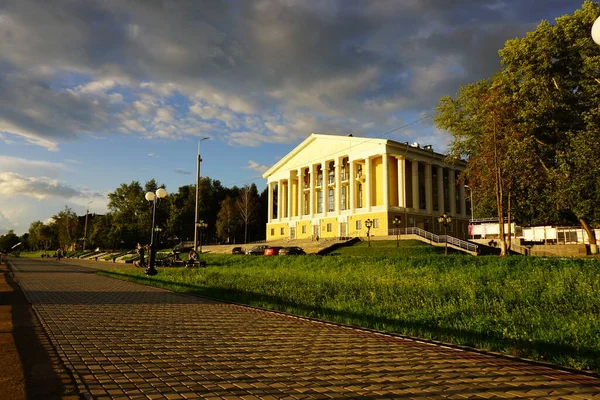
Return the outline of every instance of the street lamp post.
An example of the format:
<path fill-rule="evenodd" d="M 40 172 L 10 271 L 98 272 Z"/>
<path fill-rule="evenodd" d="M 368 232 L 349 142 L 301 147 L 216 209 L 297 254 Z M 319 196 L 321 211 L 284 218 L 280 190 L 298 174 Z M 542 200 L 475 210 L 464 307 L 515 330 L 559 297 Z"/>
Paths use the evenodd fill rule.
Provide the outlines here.
<path fill-rule="evenodd" d="M 89 213 L 89 206 L 92 202 L 90 201 L 87 205 L 86 212 L 84 230 L 83 247 L 83 251 L 85 251 L 86 242 L 87 234 L 88 215 Z"/>
<path fill-rule="evenodd" d="M 153 202 L 151 238 L 150 245 L 149 265 L 145 272 L 146 275 L 152 276 L 157 274 L 155 267 L 156 250 L 154 242 L 156 204 L 158 200 L 167 196 L 167 191 L 163 188 L 159 188 L 156 193 L 150 192 L 145 193 L 145 200 Z"/>
<path fill-rule="evenodd" d="M 401 222 L 401 218 L 397 216 L 393 218 L 393 224 L 396 230 L 397 240 L 397 247 L 399 247 L 399 236 L 400 232 L 399 229 Z"/>
<path fill-rule="evenodd" d="M 194 245 L 193 247 L 196 253 L 198 250 L 198 234 L 199 214 L 199 197 L 200 175 L 200 165 L 202 161 L 200 151 L 200 145 L 202 141 L 210 139 L 208 137 L 204 137 L 198 141 L 198 147 L 197 162 L 196 185 L 195 213 Z"/>
<path fill-rule="evenodd" d="M 448 245 L 447 247 L 448 242 L 447 237 L 447 228 L 451 222 L 452 220 L 451 216 L 450 216 L 446 213 L 443 214 L 443 215 L 438 218 L 438 222 L 444 226 L 445 246 L 445 255 L 447 255 L 447 251 Z"/>
<path fill-rule="evenodd" d="M 367 228 L 368 246 L 369 248 L 370 246 L 370 230 L 373 225 L 373 221 L 371 219 L 367 219 L 365 222 L 365 227 Z"/>

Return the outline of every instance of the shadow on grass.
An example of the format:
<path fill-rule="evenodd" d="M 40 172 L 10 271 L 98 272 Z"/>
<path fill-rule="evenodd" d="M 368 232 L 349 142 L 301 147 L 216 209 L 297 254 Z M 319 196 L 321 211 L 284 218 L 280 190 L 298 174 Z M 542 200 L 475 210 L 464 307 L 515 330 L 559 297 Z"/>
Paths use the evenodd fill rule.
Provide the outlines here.
<path fill-rule="evenodd" d="M 579 347 L 542 341 L 533 341 L 522 339 L 508 339 L 495 332 L 477 332 L 469 330 L 440 327 L 433 323 L 407 321 L 383 317 L 370 314 L 363 314 L 304 304 L 293 303 L 279 297 L 239 290 L 197 286 L 161 280 L 154 277 L 127 275 L 110 271 L 98 271 L 99 274 L 132 281 L 173 291 L 253 306 L 303 316 L 360 327 L 401 334 L 459 345 L 495 351 L 510 355 L 544 361 L 571 368 L 575 366 L 593 371 L 595 375 L 600 376 L 600 350 L 596 348 Z"/>

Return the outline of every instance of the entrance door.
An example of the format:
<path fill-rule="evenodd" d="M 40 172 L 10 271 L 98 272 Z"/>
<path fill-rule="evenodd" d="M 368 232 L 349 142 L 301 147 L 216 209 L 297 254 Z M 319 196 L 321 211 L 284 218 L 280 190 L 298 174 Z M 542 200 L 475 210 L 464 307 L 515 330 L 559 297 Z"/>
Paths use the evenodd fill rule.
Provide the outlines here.
<path fill-rule="evenodd" d="M 290 235 L 289 239 L 292 240 L 296 239 L 296 228 L 294 227 L 290 227 Z"/>
<path fill-rule="evenodd" d="M 340 237 L 345 238 L 347 235 L 347 223 L 343 222 L 345 223 L 340 223 Z"/>

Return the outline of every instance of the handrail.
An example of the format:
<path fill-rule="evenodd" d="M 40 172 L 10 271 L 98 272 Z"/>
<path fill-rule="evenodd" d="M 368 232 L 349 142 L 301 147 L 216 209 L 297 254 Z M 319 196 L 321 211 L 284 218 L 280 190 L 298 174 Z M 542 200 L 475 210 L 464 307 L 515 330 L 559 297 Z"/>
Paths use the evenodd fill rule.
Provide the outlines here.
<path fill-rule="evenodd" d="M 445 235 L 437 235 L 419 228 L 415 227 L 409 227 L 405 228 L 389 229 L 388 231 L 388 235 L 409 234 L 414 234 L 436 243 L 447 243 L 465 250 L 478 253 L 479 246 L 471 242 L 465 241 L 451 236 Z"/>

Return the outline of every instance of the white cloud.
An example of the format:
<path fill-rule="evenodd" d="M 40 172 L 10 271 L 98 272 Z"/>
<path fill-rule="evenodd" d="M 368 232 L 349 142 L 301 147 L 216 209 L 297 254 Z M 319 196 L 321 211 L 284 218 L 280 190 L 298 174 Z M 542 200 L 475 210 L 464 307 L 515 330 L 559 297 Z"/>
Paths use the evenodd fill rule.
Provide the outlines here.
<path fill-rule="evenodd" d="M 252 160 L 248 160 L 248 165 L 243 169 L 247 169 L 252 170 L 262 173 L 261 174 L 268 170 L 269 168 L 269 166 L 261 165 L 258 163 Z"/>
<path fill-rule="evenodd" d="M 6 173 L 0 173 L 0 195 L 5 196 L 12 196 L 20 194 L 38 199 L 44 199 L 51 196 L 69 198 L 79 196 L 80 192 L 62 183 L 55 179 L 50 179 L 46 177 L 25 177 L 15 173 L 10 172 Z"/>

